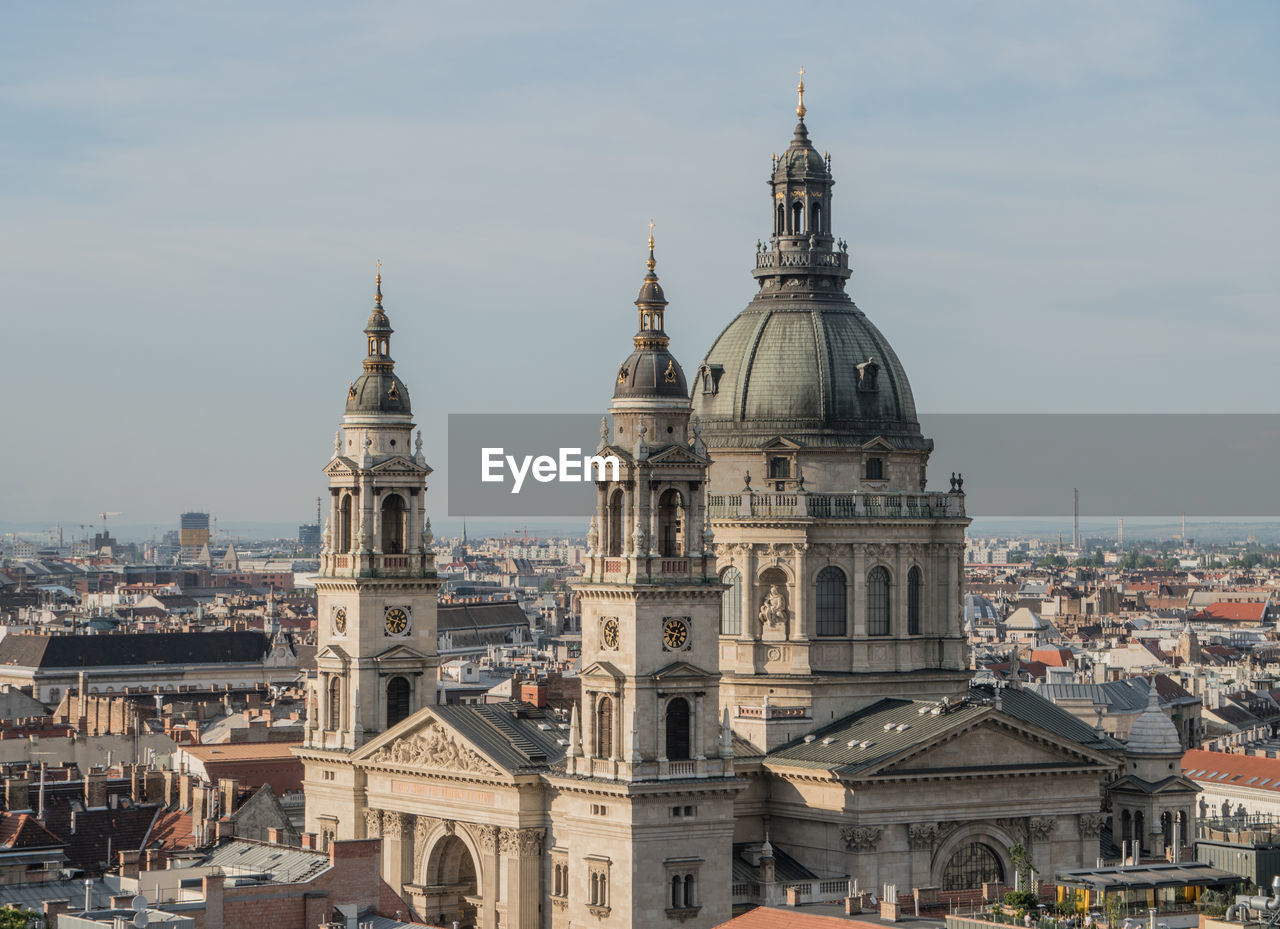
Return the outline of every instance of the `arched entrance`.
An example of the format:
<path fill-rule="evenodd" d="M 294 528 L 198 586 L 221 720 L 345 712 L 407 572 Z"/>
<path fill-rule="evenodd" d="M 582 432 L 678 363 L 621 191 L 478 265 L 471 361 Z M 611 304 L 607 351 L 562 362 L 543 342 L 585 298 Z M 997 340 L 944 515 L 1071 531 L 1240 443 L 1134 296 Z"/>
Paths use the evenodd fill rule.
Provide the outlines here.
<path fill-rule="evenodd" d="M 446 835 L 433 847 L 428 860 L 424 885 L 425 896 L 423 917 L 428 921 L 443 926 L 451 926 L 456 922 L 460 929 L 473 929 L 476 925 L 476 918 L 479 902 L 477 869 L 467 845 L 456 835 Z"/>
<path fill-rule="evenodd" d="M 947 891 L 967 890 L 977 888 L 988 882 L 1004 882 L 1005 878 L 1004 869 L 998 853 L 986 843 L 974 841 L 966 844 L 955 850 L 945 864 L 942 873 L 942 890 Z"/>

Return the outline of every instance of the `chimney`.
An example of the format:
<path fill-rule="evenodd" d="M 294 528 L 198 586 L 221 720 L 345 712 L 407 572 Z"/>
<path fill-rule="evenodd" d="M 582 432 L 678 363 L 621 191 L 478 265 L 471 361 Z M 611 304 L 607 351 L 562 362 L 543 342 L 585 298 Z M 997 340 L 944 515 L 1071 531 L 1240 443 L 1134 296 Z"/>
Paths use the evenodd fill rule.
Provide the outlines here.
<path fill-rule="evenodd" d="M 24 777 L 7 777 L 5 781 L 5 789 L 6 809 L 11 812 L 31 809 L 30 802 L 30 781 Z"/>
<path fill-rule="evenodd" d="M 178 805 L 180 809 L 190 809 L 192 805 L 192 798 L 195 776 L 188 774 L 183 774 L 179 776 L 178 791 L 179 789 Z"/>
<path fill-rule="evenodd" d="M 215 828 L 215 839 L 220 842 L 229 839 L 234 838 L 236 833 L 236 825 L 234 821 L 226 816 L 216 821 Z"/>
<path fill-rule="evenodd" d="M 272 844 L 283 844 L 282 833 L 281 829 L 277 827 L 269 827 L 267 831 L 267 841 Z"/>
<path fill-rule="evenodd" d="M 84 788 L 85 792 L 85 805 L 89 808 L 105 808 L 107 804 L 107 787 L 108 775 L 104 773 L 90 773 L 85 776 Z"/>
<path fill-rule="evenodd" d="M 206 844 L 211 834 L 209 815 L 209 808 L 212 797 L 212 788 L 196 785 L 192 791 L 191 802 L 193 829 L 198 844 Z"/>
<path fill-rule="evenodd" d="M 301 843 L 301 848 L 309 850 L 317 850 L 317 835 L 313 832 L 305 832 L 300 835 Z"/>
<path fill-rule="evenodd" d="M 208 927 L 224 927 L 224 916 L 223 909 L 225 877 L 221 874 L 207 874 L 202 879 L 202 891 L 205 903 L 203 924 Z"/>
<path fill-rule="evenodd" d="M 170 770 L 165 770 L 161 772 L 162 774 L 162 796 L 160 800 L 164 805 L 169 806 L 173 805 L 176 801 L 177 795 L 177 782 L 178 776 L 177 772 Z"/>
<path fill-rule="evenodd" d="M 148 769 L 142 774 L 144 800 L 149 803 L 165 803 L 165 783 L 164 772 L 157 770 Z"/>
<path fill-rule="evenodd" d="M 43 904 L 42 910 L 48 925 L 53 926 L 57 924 L 58 918 L 61 914 L 69 912 L 70 908 L 70 900 L 45 900 Z"/>
<path fill-rule="evenodd" d="M 119 872 L 121 877 L 130 878 L 138 878 L 140 871 L 140 864 L 141 852 L 138 850 L 122 851 L 118 852 Z"/>
<path fill-rule="evenodd" d="M 235 812 L 239 789 L 238 781 L 230 778 L 222 778 L 218 780 L 219 802 L 219 811 L 222 816 L 230 816 Z"/>

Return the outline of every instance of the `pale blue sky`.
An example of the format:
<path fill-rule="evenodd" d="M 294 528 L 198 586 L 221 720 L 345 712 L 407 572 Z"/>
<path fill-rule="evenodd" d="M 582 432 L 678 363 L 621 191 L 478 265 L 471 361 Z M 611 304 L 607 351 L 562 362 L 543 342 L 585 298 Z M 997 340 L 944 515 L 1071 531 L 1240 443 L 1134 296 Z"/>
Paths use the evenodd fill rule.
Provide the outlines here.
<path fill-rule="evenodd" d="M 618 363 L 629 352 L 647 221 L 653 216 L 675 350 L 689 369 L 750 297 L 753 246 L 767 231 L 769 157 L 790 139 L 796 68 L 806 66 L 810 132 L 836 171 L 835 232 L 851 242 L 854 298 L 890 338 L 907 368 L 922 411 L 1275 411 L 1280 135 L 1280 6 L 1272 2 L 1008 2 L 627 4 L 227 3 L 7 4 L 0 14 L 0 297 L 6 325 L 0 348 L 7 416 L 0 522 L 77 524 L 101 509 L 124 511 L 121 523 L 171 525 L 183 509 L 209 509 L 225 521 L 302 521 L 312 510 L 348 381 L 358 374 L 375 257 L 382 259 L 398 369 L 410 387 L 431 463 L 443 467 L 447 412 L 601 410 Z M 432 481 L 437 516 L 444 513 L 443 475 Z"/>

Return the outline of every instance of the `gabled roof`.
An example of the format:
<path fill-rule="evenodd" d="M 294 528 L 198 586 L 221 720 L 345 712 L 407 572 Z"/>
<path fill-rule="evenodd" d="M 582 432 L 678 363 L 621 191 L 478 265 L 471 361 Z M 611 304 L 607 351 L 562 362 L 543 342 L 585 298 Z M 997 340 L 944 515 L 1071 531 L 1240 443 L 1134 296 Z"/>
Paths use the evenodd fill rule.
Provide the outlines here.
<path fill-rule="evenodd" d="M 1032 739 L 1036 734 L 1021 729 L 1016 723 L 1027 723 L 1067 742 L 1052 758 L 1046 755 L 1044 765 L 1063 766 L 1112 764 L 1096 755 L 1099 749 L 1120 748 L 1111 739 L 1100 745 L 1097 733 L 1046 701 L 1022 690 L 1001 689 L 1002 711 L 980 700 L 964 700 L 943 711 L 938 703 L 887 698 L 775 750 L 766 755 L 765 763 L 824 769 L 846 776 L 870 774 L 911 756 L 957 731 L 982 726 L 1003 727 L 1013 739 Z M 1010 759 L 992 757 L 990 766 L 977 759 L 966 767 L 1003 767 Z M 1078 737 L 1064 736 L 1063 728 Z M 1009 713 L 1011 697 L 1014 711 Z"/>
<path fill-rule="evenodd" d="M 25 813 L 0 813 L 0 848 L 13 849 L 61 848 L 65 843 L 43 826 L 33 814 Z"/>
<path fill-rule="evenodd" d="M 157 664 L 199 665 L 260 662 L 268 651 L 269 641 L 264 633 L 256 631 L 219 631 L 211 632 L 138 633 L 84 636 L 9 635 L 0 640 L 0 665 L 42 668 L 84 668 Z"/>

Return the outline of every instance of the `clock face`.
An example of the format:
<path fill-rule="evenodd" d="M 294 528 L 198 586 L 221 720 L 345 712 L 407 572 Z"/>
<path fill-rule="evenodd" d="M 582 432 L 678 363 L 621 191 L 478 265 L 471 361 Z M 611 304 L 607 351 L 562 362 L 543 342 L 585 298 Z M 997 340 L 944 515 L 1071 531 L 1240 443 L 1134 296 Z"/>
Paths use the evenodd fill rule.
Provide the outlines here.
<path fill-rule="evenodd" d="M 688 636 L 688 624 L 681 618 L 671 618 L 666 620 L 663 627 L 663 640 L 666 647 L 673 650 L 680 649 L 685 646 Z"/>
<path fill-rule="evenodd" d="M 602 632 L 602 639 L 606 648 L 613 650 L 617 650 L 619 646 L 619 625 L 616 618 L 610 617 L 604 621 Z"/>
<path fill-rule="evenodd" d="M 387 608 L 385 615 L 385 627 L 388 634 L 393 635 L 401 635 L 408 629 L 409 621 L 409 614 L 405 608 L 397 607 Z"/>
<path fill-rule="evenodd" d="M 345 635 L 347 630 L 347 612 L 345 607 L 337 607 L 334 612 L 333 617 L 333 626 L 336 633 L 340 635 Z"/>

